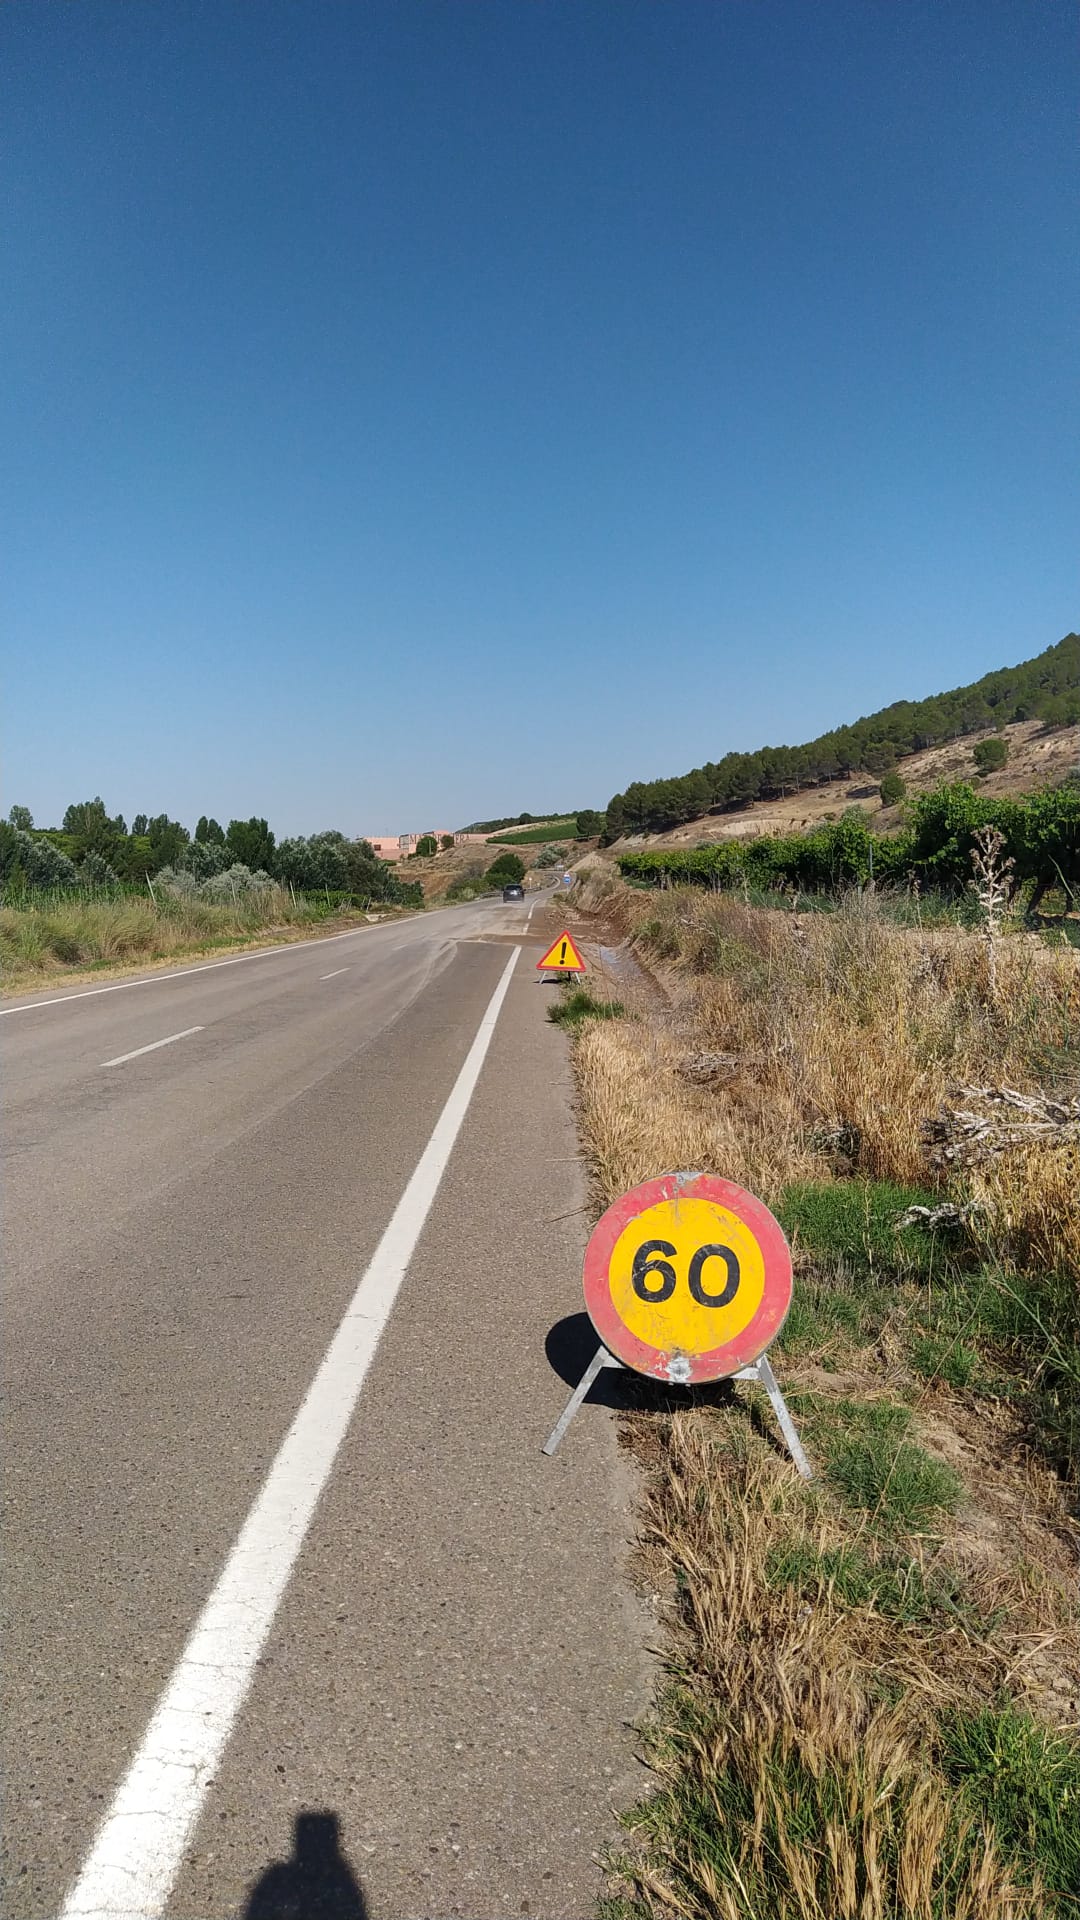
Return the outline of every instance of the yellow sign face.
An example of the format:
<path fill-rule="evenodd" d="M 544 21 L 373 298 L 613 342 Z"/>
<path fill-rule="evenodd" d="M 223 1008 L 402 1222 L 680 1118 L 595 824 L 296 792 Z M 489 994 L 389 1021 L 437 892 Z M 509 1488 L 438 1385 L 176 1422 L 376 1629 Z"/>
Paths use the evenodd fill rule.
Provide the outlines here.
<path fill-rule="evenodd" d="M 692 1355 L 710 1352 L 733 1340 L 751 1322 L 761 1305 L 765 1286 L 765 1267 L 761 1246 L 740 1216 L 710 1199 L 682 1197 L 661 1201 L 633 1217 L 615 1242 L 608 1271 L 611 1301 L 620 1320 L 646 1347 Z"/>
<path fill-rule="evenodd" d="M 569 933 L 564 931 L 552 945 L 543 958 L 536 963 L 538 969 L 558 971 L 585 972 L 585 965 Z"/>

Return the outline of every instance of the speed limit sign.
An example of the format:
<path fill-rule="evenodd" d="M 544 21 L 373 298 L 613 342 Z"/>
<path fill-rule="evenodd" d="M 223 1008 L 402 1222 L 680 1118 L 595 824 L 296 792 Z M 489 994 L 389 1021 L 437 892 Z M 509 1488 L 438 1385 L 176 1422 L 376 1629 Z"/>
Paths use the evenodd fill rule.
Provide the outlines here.
<path fill-rule="evenodd" d="M 605 1367 L 628 1368 L 678 1387 L 724 1379 L 752 1382 L 766 1391 L 794 1465 L 807 1480 L 813 1472 L 770 1364 L 767 1349 L 782 1327 L 793 1294 L 791 1253 L 779 1223 L 756 1195 L 716 1175 L 685 1172 L 668 1174 L 639 1185 L 612 1204 L 598 1222 L 586 1249 L 584 1272 L 585 1303 L 601 1343 L 541 1451 L 554 1455 L 572 1419 Z"/>
<path fill-rule="evenodd" d="M 780 1225 L 760 1200 L 743 1188 L 710 1174 L 669 1174 L 642 1184 L 619 1198 L 601 1218 L 589 1242 L 584 1264 L 584 1301 L 604 1348 L 629 1368 L 671 1382 L 692 1383 L 728 1378 L 758 1361 L 780 1331 L 792 1297 L 791 1253 Z"/>

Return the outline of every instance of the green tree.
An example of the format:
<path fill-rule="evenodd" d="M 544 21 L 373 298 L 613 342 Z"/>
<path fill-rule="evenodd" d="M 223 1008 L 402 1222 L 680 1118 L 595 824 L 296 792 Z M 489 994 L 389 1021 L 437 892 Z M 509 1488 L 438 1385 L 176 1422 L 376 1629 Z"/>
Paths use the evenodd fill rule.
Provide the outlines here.
<path fill-rule="evenodd" d="M 74 862 L 46 837 L 33 835 L 0 821 L 0 881 L 6 894 L 16 895 L 26 887 L 74 887 L 79 880 Z"/>
<path fill-rule="evenodd" d="M 189 873 L 201 882 L 214 877 L 228 868 L 231 857 L 227 849 L 218 843 L 194 839 L 184 848 L 177 864 L 180 871 Z"/>
<path fill-rule="evenodd" d="M 225 838 L 234 863 L 244 865 L 251 871 L 270 871 L 274 860 L 275 836 L 269 829 L 266 818 L 253 817 L 246 821 L 231 820 Z"/>
<path fill-rule="evenodd" d="M 885 774 L 895 767 L 897 756 L 895 747 L 890 740 L 874 740 L 868 742 L 860 755 L 863 770 L 872 773 Z"/>
<path fill-rule="evenodd" d="M 972 757 L 979 773 L 983 778 L 1006 765 L 1009 754 L 1008 740 L 999 735 L 994 735 L 977 743 L 973 749 Z"/>
<path fill-rule="evenodd" d="M 13 828 L 28 833 L 33 829 L 33 819 L 31 811 L 26 806 L 13 805 L 10 810 L 8 818 L 9 823 Z"/>
<path fill-rule="evenodd" d="M 144 832 L 151 845 L 153 870 L 177 863 L 189 841 L 187 829 L 163 813 L 150 819 L 147 823 Z"/>
<path fill-rule="evenodd" d="M 622 836 L 626 828 L 625 802 L 623 794 L 616 794 L 609 802 L 606 811 L 601 844 L 610 845 Z"/>
<path fill-rule="evenodd" d="M 455 844 L 455 836 L 451 833 L 444 833 L 441 837 L 440 846 L 442 851 L 447 851 L 452 850 Z"/>
<path fill-rule="evenodd" d="M 431 834 L 424 834 L 418 840 L 414 851 L 415 857 L 430 857 L 435 855 L 437 851 L 437 842 L 435 836 Z"/>
<path fill-rule="evenodd" d="M 499 855 L 488 869 L 486 878 L 492 885 L 501 887 L 508 884 L 522 881 L 526 870 L 524 862 L 518 855 L 509 849 Z"/>
<path fill-rule="evenodd" d="M 584 809 L 576 816 L 576 838 L 580 841 L 585 841 L 597 837 L 601 832 L 605 823 L 605 817 L 596 810 L 592 809 Z"/>
<path fill-rule="evenodd" d="M 118 875 L 106 860 L 98 853 L 91 850 L 85 856 L 78 870 L 78 880 L 81 885 L 94 888 L 113 889 L 119 886 Z"/>
<path fill-rule="evenodd" d="M 907 793 L 906 785 L 901 775 L 896 770 L 888 771 L 881 782 L 879 791 L 882 804 L 887 807 L 895 806 L 901 802 Z"/>
<path fill-rule="evenodd" d="M 109 817 L 102 799 L 98 796 L 92 800 L 73 804 L 66 809 L 62 822 L 64 832 L 89 844 L 99 838 L 114 839 L 127 833 L 123 816 Z"/>
<path fill-rule="evenodd" d="M 144 812 L 136 815 L 132 822 L 131 831 L 132 835 L 137 836 L 146 836 L 148 828 L 148 817 Z"/>
<path fill-rule="evenodd" d="M 225 831 L 215 819 L 204 816 L 200 817 L 196 827 L 194 837 L 197 842 L 212 844 L 225 845 L 226 841 Z"/>
<path fill-rule="evenodd" d="M 123 816 L 109 817 L 101 797 L 97 796 L 93 800 L 71 805 L 66 809 L 63 819 L 63 832 L 69 837 L 71 857 L 80 863 L 91 852 L 98 854 L 110 867 L 123 866 L 124 845 L 127 835 Z"/>
<path fill-rule="evenodd" d="M 124 877 L 131 881 L 143 882 L 147 876 L 155 871 L 152 845 L 146 834 L 137 834 L 133 831 L 125 843 L 122 871 Z"/>

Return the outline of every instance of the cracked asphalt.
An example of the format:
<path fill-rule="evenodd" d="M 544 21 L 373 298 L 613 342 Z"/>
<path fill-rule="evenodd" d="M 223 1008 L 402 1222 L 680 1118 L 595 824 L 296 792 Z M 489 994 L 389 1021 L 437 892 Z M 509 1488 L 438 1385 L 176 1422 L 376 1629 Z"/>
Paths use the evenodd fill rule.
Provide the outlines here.
<path fill-rule="evenodd" d="M 527 905 L 452 909 L 108 994 L 72 996 L 0 1019 L 5 1078 L 3 1843 L 0 1906 L 7 1920 L 50 1920 L 58 1913 L 182 1650 L 451 1091 L 516 939 L 524 944 L 460 1133 L 165 1906 L 170 1919 L 478 1920 L 510 1913 L 565 1920 L 591 1915 L 617 1813 L 642 1791 L 631 1724 L 647 1705 L 649 1621 L 626 1576 L 634 1488 L 607 1409 L 587 1406 L 554 1461 L 539 1450 L 589 1349 L 580 1321 L 585 1204 L 563 1037 L 546 1022 Z"/>

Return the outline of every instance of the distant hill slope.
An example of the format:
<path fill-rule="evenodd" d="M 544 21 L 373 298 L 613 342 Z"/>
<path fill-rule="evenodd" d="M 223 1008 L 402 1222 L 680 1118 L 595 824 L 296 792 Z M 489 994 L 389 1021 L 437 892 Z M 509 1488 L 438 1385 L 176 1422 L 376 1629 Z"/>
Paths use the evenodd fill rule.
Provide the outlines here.
<path fill-rule="evenodd" d="M 1071 727 L 1080 721 L 1080 635 L 1071 633 L 1032 660 L 991 672 L 972 684 L 918 701 L 900 701 L 800 746 L 767 747 L 753 753 L 732 753 L 677 778 L 633 783 L 609 802 L 604 839 L 609 844 L 626 834 L 665 833 L 720 809 L 731 812 L 757 802 L 783 801 L 863 774 L 879 778 L 901 759 L 978 734 L 1035 721 L 1055 727 Z"/>
<path fill-rule="evenodd" d="M 573 809 L 557 815 L 550 814 L 538 815 L 527 812 L 523 812 L 516 816 L 508 816 L 486 821 L 475 822 L 457 831 L 468 834 L 491 836 L 502 831 L 517 828 L 539 827 L 552 822 L 561 822 L 571 818 L 575 818 L 580 809 Z"/>
<path fill-rule="evenodd" d="M 994 737 L 994 728 L 904 757 L 898 765 L 909 794 L 913 795 L 951 781 L 970 780 L 989 795 L 1018 794 L 1059 783 L 1080 765 L 1080 724 L 1049 728 L 1042 719 L 1011 724 L 1001 731 L 1009 747 L 1009 758 L 1003 769 L 980 780 L 973 759 L 973 749 L 980 739 Z M 875 830 L 887 832 L 901 825 L 900 808 L 882 806 L 878 777 L 864 774 L 827 782 L 801 793 L 755 803 L 738 811 L 714 813 L 653 836 L 625 835 L 618 844 L 690 847 L 769 834 L 785 834 L 811 830 L 829 818 L 838 818 L 849 806 L 860 805 Z"/>

